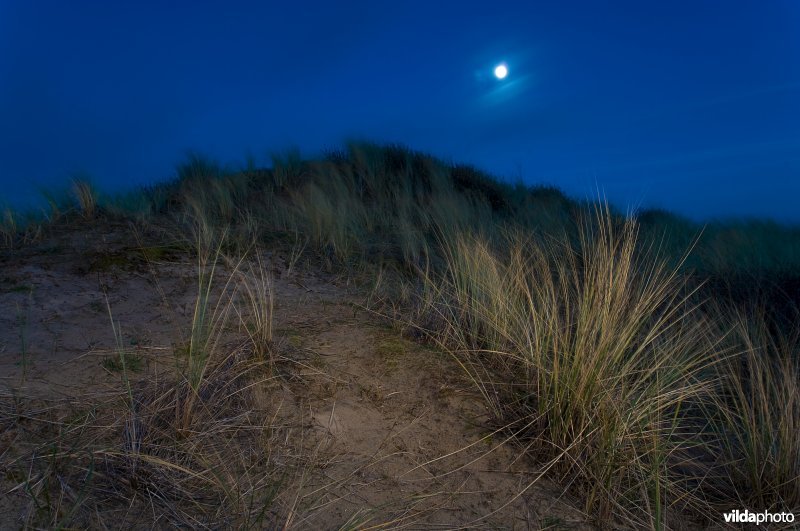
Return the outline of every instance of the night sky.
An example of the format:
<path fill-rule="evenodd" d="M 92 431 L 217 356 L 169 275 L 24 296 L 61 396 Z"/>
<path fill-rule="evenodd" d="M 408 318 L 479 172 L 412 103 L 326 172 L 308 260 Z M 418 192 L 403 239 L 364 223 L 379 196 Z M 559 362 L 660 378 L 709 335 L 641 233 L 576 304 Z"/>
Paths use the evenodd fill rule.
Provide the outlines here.
<path fill-rule="evenodd" d="M 534 2 L 229 2 L 236 7 L 209 7 L 211 2 L 116 2 L 0 0 L 0 198 L 19 206 L 35 196 L 37 187 L 65 186 L 73 172 L 87 173 L 101 190 L 112 191 L 169 178 L 189 149 L 227 163 L 243 163 L 248 153 L 267 165 L 269 154 L 297 146 L 305 156 L 343 146 L 347 138 L 401 143 L 451 161 L 470 163 L 510 181 L 554 185 L 579 198 L 595 196 L 598 189 L 622 209 L 659 206 L 696 218 L 761 216 L 800 223 L 800 1 Z M 492 73 L 497 64 L 506 63 L 509 75 L 500 81 Z"/>

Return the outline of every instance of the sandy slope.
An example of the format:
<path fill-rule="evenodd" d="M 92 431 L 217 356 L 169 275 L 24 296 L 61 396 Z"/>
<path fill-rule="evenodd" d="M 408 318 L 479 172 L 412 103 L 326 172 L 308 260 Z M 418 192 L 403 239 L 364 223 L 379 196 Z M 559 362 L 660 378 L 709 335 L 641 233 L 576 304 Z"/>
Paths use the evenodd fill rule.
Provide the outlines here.
<path fill-rule="evenodd" d="M 308 268 L 287 274 L 286 257 L 266 249 L 262 253 L 273 277 L 275 349 L 279 361 L 274 376 L 257 389 L 257 395 L 276 421 L 294 427 L 282 451 L 305 456 L 308 471 L 293 484 L 291 496 L 299 500 L 297 513 L 285 518 L 297 528 L 336 528 L 345 524 L 451 528 L 472 525 L 482 528 L 588 528 L 583 517 L 561 490 L 532 472 L 537 468 L 496 437 L 485 438 L 484 410 L 455 364 L 444 354 L 406 339 L 386 321 L 360 307 L 365 296 L 348 284 Z M 121 378 L 102 361 L 113 356 L 114 341 L 105 299 L 121 328 L 125 345 L 143 359 L 143 369 L 133 377 L 142 381 L 174 372 L 176 354 L 186 342 L 197 290 L 196 264 L 186 255 L 173 250 L 145 259 L 127 229 L 83 228 L 65 231 L 30 249 L 3 252 L 0 258 L 0 394 L 75 401 L 119 393 Z M 6 420 L 7 433 L 0 438 L 0 499 L 0 527 L 16 528 L 28 520 L 33 505 L 9 469 L 26 437 Z M 246 341 L 243 331 L 232 325 L 225 333 L 224 348 L 239 348 Z M 28 359 L 23 379 L 22 351 Z"/>

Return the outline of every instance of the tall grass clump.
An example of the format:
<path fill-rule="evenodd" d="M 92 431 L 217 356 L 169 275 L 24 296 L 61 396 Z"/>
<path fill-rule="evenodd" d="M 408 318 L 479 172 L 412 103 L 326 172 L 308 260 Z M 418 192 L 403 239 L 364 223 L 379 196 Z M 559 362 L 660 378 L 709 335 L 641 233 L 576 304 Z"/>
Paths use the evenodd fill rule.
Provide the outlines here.
<path fill-rule="evenodd" d="M 40 210 L 42 219 L 47 222 L 52 223 L 58 222 L 62 217 L 66 211 L 70 210 L 74 206 L 68 192 L 62 189 L 56 190 L 52 190 L 40 189 L 39 191 L 42 198 L 46 204 L 46 207 L 42 206 Z"/>
<path fill-rule="evenodd" d="M 445 274 L 426 276 L 425 313 L 431 335 L 455 356 L 481 391 L 495 417 L 532 454 L 549 459 L 553 469 L 575 484 L 586 501 L 586 510 L 601 523 L 621 519 L 640 525 L 663 525 L 667 506 L 696 502 L 692 485 L 682 480 L 682 466 L 690 459 L 694 443 L 689 436 L 693 404 L 704 399 L 711 386 L 700 376 L 709 367 L 713 345 L 706 333 L 707 325 L 695 310 L 680 274 L 657 256 L 637 248 L 638 227 L 634 219 L 617 220 L 607 208 L 599 207 L 592 218 L 583 220 L 575 242 L 566 236 L 540 244 L 518 233 L 509 233 L 500 247 L 492 247 L 484 238 L 458 236 L 447 248 Z"/>
<path fill-rule="evenodd" d="M 78 205 L 81 216 L 85 219 L 90 219 L 95 216 L 97 208 L 97 198 L 95 190 L 88 181 L 81 179 L 74 179 L 72 183 L 72 191 Z"/>
<path fill-rule="evenodd" d="M 9 249 L 13 247 L 19 230 L 16 214 L 11 208 L 4 209 L 2 219 L 0 219 L 0 237 L 2 240 L 3 247 Z"/>
<path fill-rule="evenodd" d="M 37 241 L 42 237 L 43 229 L 43 223 L 30 213 L 22 215 L 10 208 L 5 208 L 0 219 L 0 247 L 7 249 L 12 249 L 18 246 L 32 243 Z"/>
<path fill-rule="evenodd" d="M 284 190 L 290 183 L 301 179 L 304 174 L 305 161 L 303 159 L 298 149 L 291 149 L 283 153 L 273 153 L 270 157 L 272 164 L 272 183 L 276 191 Z"/>
<path fill-rule="evenodd" d="M 245 328 L 257 360 L 268 363 L 271 368 L 275 364 L 272 355 L 274 301 L 271 276 L 267 270 L 263 260 L 260 255 L 256 254 L 255 260 L 249 261 L 247 268 L 242 267 L 237 272 L 237 287 L 241 296 L 238 304 L 234 306 L 239 322 Z"/>
<path fill-rule="evenodd" d="M 187 375 L 191 388 L 196 391 L 203 379 L 211 357 L 216 352 L 221 336 L 222 330 L 227 326 L 232 308 L 233 283 L 241 261 L 233 265 L 233 272 L 225 279 L 221 288 L 217 288 L 217 283 L 223 279 L 218 273 L 218 268 L 226 258 L 223 253 L 227 232 L 218 233 L 206 226 L 199 224 L 196 231 L 197 269 L 198 279 L 196 296 L 188 344 L 188 370 Z"/>
<path fill-rule="evenodd" d="M 325 189 L 314 184 L 309 184 L 291 195 L 296 210 L 298 223 L 317 247 L 343 262 L 354 253 L 358 245 L 360 228 L 363 223 L 362 206 L 340 183 L 331 183 Z"/>
<path fill-rule="evenodd" d="M 724 391 L 717 395 L 720 418 L 718 428 L 731 495 L 726 501 L 734 508 L 748 507 L 764 510 L 800 512 L 800 390 L 800 330 L 786 331 L 766 315 L 763 308 L 760 312 L 734 310 L 720 311 L 718 315 L 727 316 L 732 325 L 732 332 L 727 337 L 736 353 L 719 366 Z"/>

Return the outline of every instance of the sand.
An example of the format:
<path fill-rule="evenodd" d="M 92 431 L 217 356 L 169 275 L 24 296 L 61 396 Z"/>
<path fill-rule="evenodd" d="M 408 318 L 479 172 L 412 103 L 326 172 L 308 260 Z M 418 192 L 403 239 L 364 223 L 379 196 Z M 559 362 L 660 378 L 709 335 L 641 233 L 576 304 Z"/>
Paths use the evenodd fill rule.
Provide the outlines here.
<path fill-rule="evenodd" d="M 288 270 L 289 256 L 277 249 L 257 250 L 271 277 L 274 302 L 272 349 L 275 365 L 252 389 L 258 405 L 276 426 L 288 427 L 270 459 L 279 465 L 295 455 L 305 464 L 300 474 L 296 465 L 275 506 L 292 507 L 291 512 L 276 510 L 274 523 L 304 529 L 381 526 L 423 528 L 590 529 L 578 502 L 538 472 L 542 468 L 489 428 L 487 411 L 457 365 L 445 352 L 405 337 L 401 328 L 365 307 L 365 287 L 316 267 L 312 261 Z M 3 251 L 0 257 L 0 395 L 4 400 L 4 434 L 0 439 L 0 528 L 16 528 L 37 521 L 35 504 L 22 486 L 26 479 L 20 468 L 29 451 L 22 423 L 11 419 L 11 397 L 25 397 L 26 403 L 60 404 L 54 412 L 93 402 L 110 407 L 124 389 L 120 372 L 114 369 L 115 339 L 108 308 L 119 328 L 126 351 L 136 356 L 141 366 L 130 377 L 136 384 L 174 378 L 188 338 L 197 294 L 197 261 L 187 253 L 170 248 L 146 252 L 127 226 L 68 226 L 27 249 Z M 221 337 L 219 350 L 247 352 L 247 335 L 233 318 Z M 161 527 L 166 520 L 150 515 L 137 525 Z M 221 279 L 230 268 L 220 267 Z"/>

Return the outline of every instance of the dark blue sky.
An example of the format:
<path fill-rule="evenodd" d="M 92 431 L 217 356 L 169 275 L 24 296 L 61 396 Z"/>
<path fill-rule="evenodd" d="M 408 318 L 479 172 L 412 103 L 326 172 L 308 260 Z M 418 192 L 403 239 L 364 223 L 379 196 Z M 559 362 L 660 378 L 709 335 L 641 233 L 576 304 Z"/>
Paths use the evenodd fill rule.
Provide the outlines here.
<path fill-rule="evenodd" d="M 229 163 L 242 162 L 249 151 L 265 164 L 269 153 L 297 145 L 305 155 L 340 146 L 347 137 L 397 142 L 455 161 L 471 163 L 511 180 L 553 184 L 580 198 L 595 194 L 598 186 L 618 206 L 661 206 L 698 218 L 740 215 L 800 220 L 800 1 L 545 2 L 230 2 L 231 7 L 201 2 L 116 2 L 0 0 L 0 194 L 16 204 L 31 196 L 35 186 L 62 186 L 73 172 L 87 172 L 103 191 L 167 178 L 189 148 Z M 510 74 L 503 82 L 492 77 L 493 67 L 505 60 Z"/>

